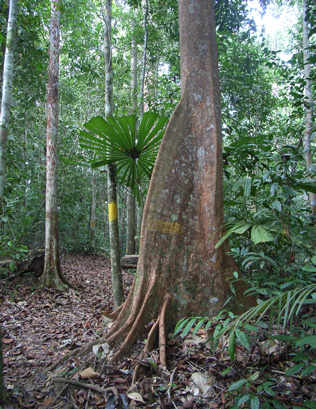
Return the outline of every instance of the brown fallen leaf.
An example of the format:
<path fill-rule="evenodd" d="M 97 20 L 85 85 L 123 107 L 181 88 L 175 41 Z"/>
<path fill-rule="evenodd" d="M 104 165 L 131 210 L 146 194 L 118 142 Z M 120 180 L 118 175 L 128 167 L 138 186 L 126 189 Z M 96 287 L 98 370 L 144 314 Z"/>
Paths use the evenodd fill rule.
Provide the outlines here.
<path fill-rule="evenodd" d="M 91 367 L 89 367 L 79 373 L 80 377 L 83 379 L 95 378 L 99 377 L 99 373 L 95 372 Z"/>
<path fill-rule="evenodd" d="M 5 338 L 1 341 L 5 344 L 9 344 L 13 342 L 14 340 L 12 338 L 8 339 L 5 339 Z"/>

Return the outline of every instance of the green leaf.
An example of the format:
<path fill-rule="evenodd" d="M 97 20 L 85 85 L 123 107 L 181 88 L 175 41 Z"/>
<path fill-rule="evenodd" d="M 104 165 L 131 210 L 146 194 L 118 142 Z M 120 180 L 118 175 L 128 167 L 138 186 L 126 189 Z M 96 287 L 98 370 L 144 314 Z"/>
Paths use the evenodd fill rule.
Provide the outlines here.
<path fill-rule="evenodd" d="M 307 344 L 311 346 L 312 348 L 316 348 L 316 335 L 309 335 L 301 338 L 297 341 L 295 342 L 296 346 L 301 346 Z"/>
<path fill-rule="evenodd" d="M 305 407 L 311 409 L 316 409 L 316 402 L 310 401 L 305 402 L 303 403 L 303 407 Z"/>
<path fill-rule="evenodd" d="M 119 182 L 125 186 L 131 188 L 140 205 L 141 203 L 141 193 L 140 184 L 146 179 L 150 179 L 155 162 L 161 140 L 164 133 L 164 127 L 168 120 L 166 117 L 161 117 L 157 114 L 153 112 L 146 112 L 143 117 L 137 134 L 137 117 L 132 115 L 115 118 L 109 116 L 105 119 L 99 116 L 92 118 L 83 125 L 90 132 L 81 131 L 79 140 L 81 148 L 96 151 L 96 157 L 91 167 L 96 168 L 113 163 L 116 164 Z"/>
<path fill-rule="evenodd" d="M 201 327 L 202 327 L 204 323 L 207 319 L 208 318 L 202 318 L 197 324 L 194 329 L 193 334 L 194 336 L 198 331 Z"/>
<path fill-rule="evenodd" d="M 184 338 L 189 332 L 192 328 L 195 323 L 198 319 L 198 317 L 193 317 L 195 318 L 191 318 L 186 325 L 181 335 L 181 337 L 183 337 Z"/>
<path fill-rule="evenodd" d="M 251 409 L 259 409 L 260 406 L 260 402 L 257 396 L 253 395 L 252 395 L 250 399 L 251 407 Z"/>
<path fill-rule="evenodd" d="M 235 333 L 236 332 L 232 331 L 229 338 L 229 345 L 228 350 L 231 361 L 234 361 L 235 355 Z"/>
<path fill-rule="evenodd" d="M 242 379 L 238 381 L 233 383 L 229 388 L 228 391 L 232 391 L 240 389 L 242 386 L 248 383 L 246 379 Z"/>
<path fill-rule="evenodd" d="M 254 225 L 251 230 L 251 238 L 253 241 L 255 245 L 259 243 L 270 241 L 273 241 L 273 239 L 269 233 L 266 228 L 260 225 Z"/>
<path fill-rule="evenodd" d="M 259 371 L 255 371 L 254 373 L 250 375 L 247 379 L 249 382 L 253 382 L 253 381 L 257 380 L 260 374 L 260 372 Z"/>
<path fill-rule="evenodd" d="M 305 363 L 299 363 L 288 369 L 285 373 L 286 376 L 291 376 L 297 373 L 302 370 L 302 369 L 305 365 Z"/>
<path fill-rule="evenodd" d="M 247 395 L 243 395 L 238 401 L 237 406 L 240 407 L 244 404 L 249 400 L 250 396 L 249 394 L 245 394 Z"/>
<path fill-rule="evenodd" d="M 264 391 L 269 395 L 273 397 L 275 396 L 275 392 L 271 389 L 269 385 L 266 384 L 269 382 L 264 382 L 263 387 Z"/>
<path fill-rule="evenodd" d="M 251 192 L 251 179 L 245 179 L 244 186 L 244 197 L 249 197 Z"/>
<path fill-rule="evenodd" d="M 9 267 L 10 271 L 13 272 L 15 271 L 16 267 L 15 263 L 14 262 L 10 262 Z"/>
<path fill-rule="evenodd" d="M 297 195 L 297 193 L 289 186 L 282 186 L 282 189 L 284 192 L 285 193 L 290 197 L 296 197 Z"/>
<path fill-rule="evenodd" d="M 216 243 L 215 248 L 216 250 L 231 234 L 235 233 L 238 234 L 242 234 L 249 229 L 252 225 L 252 223 L 244 221 L 240 221 L 240 222 L 235 223 L 235 225 L 227 231 L 221 239 Z"/>
<path fill-rule="evenodd" d="M 247 349 L 249 349 L 250 345 L 250 343 L 248 337 L 244 332 L 239 329 L 237 329 L 235 330 L 237 339 L 241 345 L 245 347 Z"/>
<path fill-rule="evenodd" d="M 308 365 L 307 367 L 303 369 L 300 375 L 301 377 L 305 377 L 311 375 L 316 369 L 316 365 Z"/>
<path fill-rule="evenodd" d="M 191 318 L 184 318 L 180 320 L 177 324 L 175 328 L 173 336 L 177 335 L 182 329 L 190 319 Z"/>
<path fill-rule="evenodd" d="M 316 184 L 314 183 L 295 183 L 293 186 L 296 188 L 304 190 L 309 192 L 316 193 Z"/>
<path fill-rule="evenodd" d="M 280 201 L 277 200 L 272 203 L 272 207 L 279 211 L 280 213 L 282 209 L 282 206 L 280 202 Z"/>

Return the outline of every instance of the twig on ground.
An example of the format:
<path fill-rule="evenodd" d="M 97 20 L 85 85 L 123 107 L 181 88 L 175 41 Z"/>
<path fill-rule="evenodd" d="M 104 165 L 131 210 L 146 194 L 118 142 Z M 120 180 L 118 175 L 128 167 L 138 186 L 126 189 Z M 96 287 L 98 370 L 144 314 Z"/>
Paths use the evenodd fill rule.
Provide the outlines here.
<path fill-rule="evenodd" d="M 53 382 L 60 383 L 66 383 L 66 384 L 81 388 L 92 390 L 98 393 L 102 394 L 106 394 L 110 392 L 111 392 L 115 395 L 116 399 L 119 399 L 119 394 L 117 390 L 114 386 L 104 389 L 96 385 L 68 379 L 56 377 L 52 379 Z"/>
<path fill-rule="evenodd" d="M 66 385 L 54 398 L 50 404 L 48 405 L 47 409 L 48 409 L 54 405 L 58 398 L 62 396 L 66 391 L 68 389 L 69 385 Z"/>
<path fill-rule="evenodd" d="M 86 400 L 85 409 L 89 408 L 88 407 L 90 397 L 91 393 L 91 390 L 88 390 L 88 395 Z"/>
<path fill-rule="evenodd" d="M 172 387 L 173 381 L 177 368 L 178 367 L 175 367 L 172 372 L 170 378 L 168 391 L 167 389 L 167 395 L 170 401 L 173 405 L 175 409 L 178 409 L 171 396 Z"/>
<path fill-rule="evenodd" d="M 55 363 L 51 365 L 47 368 L 42 371 L 44 375 L 45 373 L 51 372 L 55 369 L 56 369 L 58 365 L 67 360 L 71 357 L 77 355 L 80 351 L 82 348 L 80 347 L 78 348 L 77 348 L 65 355 L 59 358 Z"/>

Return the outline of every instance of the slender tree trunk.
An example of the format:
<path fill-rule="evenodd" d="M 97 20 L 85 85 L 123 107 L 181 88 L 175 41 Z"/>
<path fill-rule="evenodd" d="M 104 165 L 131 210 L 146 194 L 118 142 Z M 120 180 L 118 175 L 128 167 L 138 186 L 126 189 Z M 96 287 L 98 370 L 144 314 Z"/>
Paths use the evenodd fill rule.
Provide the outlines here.
<path fill-rule="evenodd" d="M 119 222 L 120 230 L 120 245 L 121 255 L 126 253 L 127 245 L 127 241 L 125 237 L 125 231 L 127 216 L 127 192 L 124 188 L 124 194 L 122 200 L 122 204 L 120 214 L 120 224 Z"/>
<path fill-rule="evenodd" d="M 59 0 L 52 0 L 51 5 L 50 40 L 49 73 L 48 96 L 47 138 L 46 151 L 46 204 L 45 227 L 45 257 L 44 272 L 42 278 L 42 285 L 52 288 L 60 289 L 64 289 L 66 280 L 62 274 L 60 265 L 59 254 L 58 223 L 57 196 L 57 170 L 58 120 L 58 95 L 59 73 L 59 54 L 60 32 L 60 5 Z"/>
<path fill-rule="evenodd" d="M 7 399 L 7 395 L 6 390 L 4 384 L 4 379 L 3 372 L 4 368 L 3 359 L 2 338 L 2 333 L 0 328 L 0 405 L 6 404 L 5 403 Z"/>
<path fill-rule="evenodd" d="M 144 95 L 145 79 L 146 67 L 147 53 L 148 33 L 148 29 L 147 25 L 148 21 L 148 0 L 145 0 L 145 5 L 144 26 L 144 46 L 143 63 L 141 75 L 140 96 L 140 119 L 142 119 L 144 112 Z"/>
<path fill-rule="evenodd" d="M 132 40 L 131 55 L 131 88 L 132 108 L 132 113 L 135 114 L 137 113 L 137 53 L 136 44 L 135 40 Z"/>
<path fill-rule="evenodd" d="M 3 202 L 3 200 L 6 172 L 7 143 L 8 135 L 8 129 L 9 125 L 12 96 L 13 65 L 14 61 L 14 52 L 16 32 L 17 6 L 17 0 L 10 0 L 9 9 L 9 13 L 7 29 L 6 48 L 4 60 L 3 73 L 2 95 L 0 119 L 0 206 Z"/>
<path fill-rule="evenodd" d="M 109 222 L 110 244 L 111 267 L 113 294 L 114 307 L 117 308 L 123 303 L 124 299 L 122 279 L 121 268 L 121 261 L 119 237 L 118 219 L 117 215 L 116 172 L 115 165 L 113 164 L 108 166 L 108 206 Z M 105 26 L 105 116 L 113 116 L 113 75 L 112 56 L 111 33 L 112 4 L 112 0 L 106 0 L 104 16 Z"/>
<path fill-rule="evenodd" d="M 94 254 L 95 252 L 95 241 L 96 221 L 96 200 L 97 182 L 97 178 L 96 171 L 93 171 L 92 180 L 92 198 L 91 205 L 90 220 L 89 239 L 89 243 L 90 249 Z"/>
<path fill-rule="evenodd" d="M 8 129 L 9 125 L 12 96 L 13 65 L 14 61 L 14 51 L 16 32 L 17 6 L 17 0 L 10 0 L 9 9 L 9 13 L 7 29 L 6 47 L 4 60 L 3 71 L 2 98 L 1 102 L 0 125 L 0 208 L 3 208 L 3 201 L 6 172 L 7 141 L 8 137 Z M 0 403 L 1 405 L 5 403 L 7 395 L 4 385 L 3 372 L 2 334 L 0 329 Z"/>
<path fill-rule="evenodd" d="M 123 286 L 122 282 L 120 248 L 119 236 L 118 219 L 117 202 L 116 179 L 116 173 L 115 164 L 108 165 L 108 213 L 109 221 L 110 241 L 110 245 L 111 267 L 112 277 L 113 297 L 114 307 L 117 308 L 124 302 Z"/>
<path fill-rule="evenodd" d="M 159 63 L 160 65 L 159 50 L 158 53 L 156 62 L 156 66 L 155 81 L 155 98 L 157 101 L 158 97 L 159 80 L 159 78 L 158 80 L 159 76 Z"/>
<path fill-rule="evenodd" d="M 128 193 L 127 204 L 127 210 L 128 214 L 127 225 L 127 254 L 135 254 L 135 247 L 136 225 L 136 211 L 135 198 L 130 189 Z M 135 41 L 132 41 L 132 47 L 131 54 L 132 52 L 131 65 L 131 91 L 133 108 L 133 114 L 136 114 L 137 110 L 137 52 L 135 44 Z"/>
<path fill-rule="evenodd" d="M 304 75 L 306 83 L 304 90 L 306 109 L 306 119 L 303 142 L 304 150 L 304 156 L 307 170 L 310 174 L 309 179 L 314 180 L 314 173 L 311 169 L 313 164 L 313 158 L 311 148 L 311 140 L 313 129 L 313 101 L 312 88 L 311 69 L 311 65 L 309 61 L 310 56 L 309 31 L 308 22 L 306 13 L 307 9 L 307 0 L 303 0 L 303 51 L 304 71 Z M 309 201 L 311 208 L 313 214 L 316 215 L 316 194 L 311 192 L 309 194 Z"/>

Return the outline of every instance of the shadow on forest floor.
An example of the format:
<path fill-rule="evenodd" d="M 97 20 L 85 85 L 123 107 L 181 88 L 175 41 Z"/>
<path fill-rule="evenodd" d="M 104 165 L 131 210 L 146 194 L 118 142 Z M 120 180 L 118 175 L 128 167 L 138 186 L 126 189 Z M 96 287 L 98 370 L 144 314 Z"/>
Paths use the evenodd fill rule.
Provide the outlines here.
<path fill-rule="evenodd" d="M 232 365 L 226 351 L 218 350 L 216 354 L 210 352 L 205 343 L 207 336 L 203 330 L 183 341 L 179 337 L 169 340 L 167 350 L 168 368 L 161 368 L 157 351 L 150 353 L 142 362 L 142 372 L 137 383 L 131 388 L 133 371 L 138 361 L 138 354 L 143 345 L 138 342 L 135 353 L 115 365 L 92 354 L 88 359 L 76 355 L 59 364 L 51 373 L 46 373 L 45 369 L 57 362 L 61 357 L 94 340 L 105 332 L 106 319 L 102 312 L 112 310 L 110 263 L 107 258 L 94 256 L 68 255 L 63 257 L 62 268 L 67 278 L 78 287 L 78 291 L 61 292 L 39 288 L 37 279 L 33 275 L 21 276 L 11 281 L 1 281 L 1 297 L 0 324 L 3 330 L 3 340 L 6 388 L 11 392 L 11 402 L 5 409 L 18 408 L 103 408 L 107 409 L 136 407 L 153 408 L 229 408 L 236 397 L 250 403 L 251 396 L 258 396 L 261 402 L 272 398 L 280 408 L 301 407 L 305 401 L 316 399 L 315 373 L 304 379 L 297 376 L 285 377 L 285 370 L 293 364 L 282 345 L 273 344 L 273 354 L 265 333 L 249 351 L 240 345 L 236 347 L 237 361 Z M 243 383 L 237 391 L 227 392 L 230 385 L 249 376 L 253 378 L 248 392 Z M 123 279 L 126 292 L 130 289 L 134 274 L 124 272 Z M 272 383 L 267 388 L 259 387 L 270 379 Z M 88 368 L 87 379 L 83 370 Z M 56 377 L 61 381 L 56 383 Z"/>

